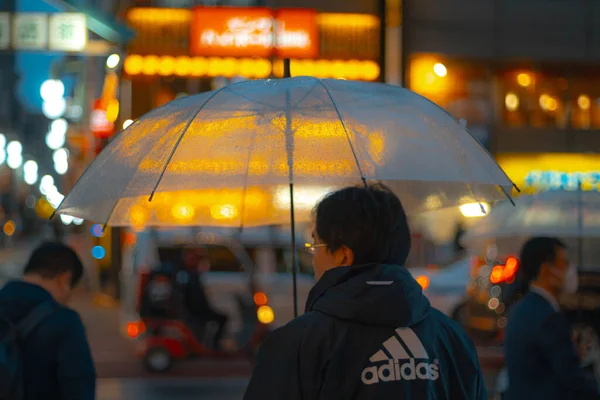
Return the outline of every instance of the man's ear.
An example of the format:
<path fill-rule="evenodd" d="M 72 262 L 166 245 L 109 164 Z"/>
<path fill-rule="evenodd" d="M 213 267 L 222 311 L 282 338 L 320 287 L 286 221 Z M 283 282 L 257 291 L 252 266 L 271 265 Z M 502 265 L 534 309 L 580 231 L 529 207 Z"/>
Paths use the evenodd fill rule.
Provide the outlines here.
<path fill-rule="evenodd" d="M 352 250 L 346 246 L 342 246 L 340 249 L 342 257 L 340 264 L 340 266 L 350 266 L 354 264 L 354 260 L 355 260 L 354 254 Z"/>

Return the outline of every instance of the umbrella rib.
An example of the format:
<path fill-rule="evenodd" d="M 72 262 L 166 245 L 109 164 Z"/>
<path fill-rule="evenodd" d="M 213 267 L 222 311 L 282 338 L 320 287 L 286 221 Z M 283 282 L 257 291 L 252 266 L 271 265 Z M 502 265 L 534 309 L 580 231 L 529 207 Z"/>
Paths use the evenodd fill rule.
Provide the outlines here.
<path fill-rule="evenodd" d="M 302 103 L 303 103 L 313 91 L 317 85 L 313 85 L 313 87 L 309 89 L 305 95 L 299 100 L 294 104 L 293 108 L 295 109 Z"/>
<path fill-rule="evenodd" d="M 318 81 L 322 86 L 326 92 L 336 112 L 346 135 L 349 145 L 357 166 L 362 181 L 365 187 L 367 187 L 366 179 L 364 175 L 357 156 L 356 152 L 349 136 L 347 128 L 339 109 L 338 108 L 326 84 L 322 80 L 318 79 Z"/>
<path fill-rule="evenodd" d="M 190 126 L 199 114 L 209 102 L 211 100 L 219 93 L 230 86 L 226 86 L 217 90 L 209 97 L 206 100 L 198 109 L 190 119 L 184 128 L 173 148 L 168 158 L 152 191 L 148 201 L 151 202 L 158 187 L 163 178 L 167 168 L 184 136 L 187 132 Z"/>

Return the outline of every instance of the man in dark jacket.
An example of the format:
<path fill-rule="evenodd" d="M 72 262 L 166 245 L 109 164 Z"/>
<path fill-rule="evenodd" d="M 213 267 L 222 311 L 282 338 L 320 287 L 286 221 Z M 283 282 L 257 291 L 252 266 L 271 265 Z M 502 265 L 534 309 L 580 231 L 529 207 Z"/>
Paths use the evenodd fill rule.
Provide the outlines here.
<path fill-rule="evenodd" d="M 83 272 L 83 265 L 74 251 L 65 245 L 58 243 L 44 243 L 33 252 L 25 268 L 23 281 L 10 281 L 0 291 L 0 313 L 16 324 L 43 302 L 51 304 L 55 310 L 41 322 L 21 344 L 21 358 L 23 366 L 24 400 L 93 400 L 95 396 L 95 370 L 82 322 L 78 314 L 66 306 L 70 299 L 72 290 L 81 279 Z"/>
<path fill-rule="evenodd" d="M 349 399 L 487 399 L 486 392 L 475 348 L 460 327 L 429 304 L 419 285 L 403 266 L 410 249 L 410 234 L 403 208 L 398 198 L 385 187 L 378 185 L 365 188 L 346 188 L 329 195 L 316 206 L 314 214 L 316 224 L 313 234 L 314 271 L 318 281 L 308 297 L 305 314 L 272 333 L 261 346 L 255 368 L 245 395 L 245 400 L 287 399 L 324 400 Z"/>
<path fill-rule="evenodd" d="M 516 292 L 513 297 L 525 293 L 522 298 L 510 311 L 508 321 L 505 344 L 507 369 L 509 378 L 508 389 L 505 395 L 507 399 L 549 400 L 556 399 L 589 400 L 600 399 L 596 382 L 585 375 L 572 340 L 571 327 L 564 314 L 560 313 L 558 298 L 561 292 L 571 293 L 576 291 L 578 278 L 576 269 L 569 265 L 564 244 L 556 238 L 538 237 L 529 240 L 523 247 L 520 257 L 521 265 L 517 273 Z"/>

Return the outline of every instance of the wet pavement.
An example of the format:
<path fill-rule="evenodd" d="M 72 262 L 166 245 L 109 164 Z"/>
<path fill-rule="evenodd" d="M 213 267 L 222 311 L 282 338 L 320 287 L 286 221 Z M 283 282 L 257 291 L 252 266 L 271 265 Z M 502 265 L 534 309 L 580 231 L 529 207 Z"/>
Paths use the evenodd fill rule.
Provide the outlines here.
<path fill-rule="evenodd" d="M 98 381 L 97 400 L 190 400 L 194 399 L 213 400 L 238 400 L 242 398 L 247 384 L 247 379 L 215 379 L 195 378 L 193 379 L 162 379 L 158 380 L 142 379 L 106 379 Z"/>
<path fill-rule="evenodd" d="M 248 380 L 247 378 L 176 378 L 166 379 L 102 379 L 98 381 L 97 400 L 195 400 L 199 399 L 206 400 L 238 400 L 242 399 Z M 495 375 L 487 375 L 486 380 L 487 387 L 491 389 Z M 488 389 L 488 394 L 493 400 L 493 393 Z"/>

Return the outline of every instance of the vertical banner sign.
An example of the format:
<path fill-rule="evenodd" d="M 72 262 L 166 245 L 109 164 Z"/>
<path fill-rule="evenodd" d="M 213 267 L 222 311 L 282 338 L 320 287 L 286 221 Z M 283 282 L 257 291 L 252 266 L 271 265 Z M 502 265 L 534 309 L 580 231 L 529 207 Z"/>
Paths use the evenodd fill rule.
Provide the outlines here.
<path fill-rule="evenodd" d="M 85 50 L 87 43 L 87 22 L 86 15 L 82 13 L 58 13 L 50 15 L 49 22 L 49 49 L 57 51 L 81 51 Z"/>
<path fill-rule="evenodd" d="M 36 13 L 19 13 L 14 16 L 13 21 L 13 31 L 12 40 L 13 48 L 17 50 L 41 50 L 47 48 L 48 32 L 48 19 L 46 14 Z"/>
<path fill-rule="evenodd" d="M 0 15 L 0 50 L 5 50 L 10 48 L 11 41 L 10 39 L 11 35 L 10 23 L 11 19 L 10 18 L 10 14 L 2 12 Z"/>

